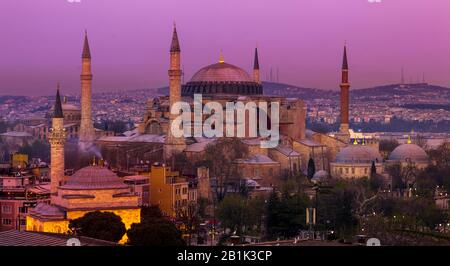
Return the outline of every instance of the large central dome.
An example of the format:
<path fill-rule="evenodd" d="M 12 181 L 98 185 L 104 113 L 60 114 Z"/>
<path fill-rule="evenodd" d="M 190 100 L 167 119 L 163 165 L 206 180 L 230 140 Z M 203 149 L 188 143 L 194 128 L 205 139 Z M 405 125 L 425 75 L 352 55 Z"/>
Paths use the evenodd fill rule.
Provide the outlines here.
<path fill-rule="evenodd" d="M 192 78 L 189 82 L 225 82 L 229 81 L 230 82 L 252 82 L 252 80 L 247 72 L 240 68 L 236 66 L 230 64 L 224 63 L 217 63 L 205 67 L 199 70 Z"/>
<path fill-rule="evenodd" d="M 201 94 L 223 94 L 244 95 L 261 94 L 263 93 L 262 86 L 258 83 L 253 81 L 249 74 L 244 70 L 236 66 L 221 61 L 221 62 L 204 67 L 194 74 L 192 78 L 182 89 L 182 95 L 187 96 L 191 96 L 196 93 Z"/>

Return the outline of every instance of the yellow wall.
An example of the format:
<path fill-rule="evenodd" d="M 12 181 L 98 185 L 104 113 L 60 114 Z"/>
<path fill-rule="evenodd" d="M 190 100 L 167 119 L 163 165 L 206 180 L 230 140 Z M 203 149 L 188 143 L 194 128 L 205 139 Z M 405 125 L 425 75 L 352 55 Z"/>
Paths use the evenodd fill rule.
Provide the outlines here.
<path fill-rule="evenodd" d="M 34 218 L 28 215 L 27 218 L 27 223 L 26 227 L 28 231 L 33 231 L 53 233 L 67 233 L 69 230 L 68 226 L 70 220 L 76 219 L 82 217 L 87 213 L 93 211 L 68 211 L 67 214 L 67 220 L 55 221 L 43 221 Z M 123 223 L 124 223 L 127 230 L 131 227 L 131 224 L 136 223 L 140 223 L 140 208 L 134 209 L 121 209 L 109 210 L 107 209 L 99 211 L 106 212 L 111 212 L 121 217 Z M 128 239 L 126 233 L 119 242 L 119 243 L 123 244 L 127 242 Z"/>
<path fill-rule="evenodd" d="M 184 194 L 182 193 L 184 188 L 188 192 L 188 183 L 184 179 L 180 177 L 178 172 L 172 172 L 169 167 L 161 166 L 152 166 L 150 174 L 150 204 L 154 205 L 158 205 L 164 215 L 175 217 L 176 214 L 175 209 L 175 202 L 178 200 L 186 200 L 187 203 L 188 193 Z M 166 183 L 168 177 L 172 177 L 175 181 L 172 183 Z M 177 187 L 181 192 L 178 196 L 176 193 Z"/>

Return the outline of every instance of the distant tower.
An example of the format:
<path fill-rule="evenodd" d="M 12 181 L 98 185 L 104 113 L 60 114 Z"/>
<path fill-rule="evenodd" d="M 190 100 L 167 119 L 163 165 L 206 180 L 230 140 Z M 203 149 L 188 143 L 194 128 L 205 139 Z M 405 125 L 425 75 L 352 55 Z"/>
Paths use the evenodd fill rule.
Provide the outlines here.
<path fill-rule="evenodd" d="M 347 143 L 349 142 L 349 90 L 350 86 L 349 82 L 348 73 L 349 69 L 348 68 L 346 45 L 345 44 L 344 49 L 342 68 L 342 80 L 340 86 L 341 90 L 340 97 L 340 108 L 341 106 L 340 115 L 340 127 L 339 131 L 340 139 Z"/>
<path fill-rule="evenodd" d="M 169 98 L 170 108 L 175 103 L 181 101 L 181 78 L 182 72 L 180 66 L 180 47 L 176 30 L 176 26 L 174 25 L 173 33 L 170 51 L 170 67 L 168 71 L 169 79 Z M 186 146 L 185 141 L 183 137 L 177 138 L 172 135 L 171 128 L 172 121 L 178 116 L 170 114 L 169 127 L 168 129 L 164 146 L 164 158 L 169 159 L 174 154 L 182 152 Z"/>
<path fill-rule="evenodd" d="M 81 79 L 81 123 L 80 127 L 79 138 L 81 142 L 90 142 L 94 140 L 95 134 L 92 117 L 92 109 L 91 105 L 92 101 L 91 94 L 92 96 L 92 84 L 91 61 L 91 57 L 88 40 L 87 33 L 85 31 L 84 45 L 82 55 L 82 69 L 80 77 Z"/>
<path fill-rule="evenodd" d="M 52 127 L 49 133 L 49 140 L 51 147 L 51 166 L 50 170 L 51 186 L 51 194 L 53 195 L 57 194 L 57 188 L 62 182 L 64 175 L 64 146 L 66 138 L 66 133 L 64 127 L 64 119 L 61 102 L 59 91 L 59 83 L 57 90 L 56 99 L 54 107 L 54 111 L 52 121 Z"/>
<path fill-rule="evenodd" d="M 254 60 L 253 73 L 253 81 L 258 83 L 261 84 L 260 75 L 259 61 L 258 54 L 258 50 L 259 49 L 255 48 Z"/>

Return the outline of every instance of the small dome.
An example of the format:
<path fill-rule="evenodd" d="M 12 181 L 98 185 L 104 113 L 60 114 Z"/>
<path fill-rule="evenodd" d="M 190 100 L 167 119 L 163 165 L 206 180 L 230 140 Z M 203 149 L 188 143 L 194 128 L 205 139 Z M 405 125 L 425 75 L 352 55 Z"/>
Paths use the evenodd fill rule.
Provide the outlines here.
<path fill-rule="evenodd" d="M 191 82 L 249 82 L 253 81 L 247 72 L 240 68 L 236 66 L 230 64 L 224 63 L 217 63 L 205 67 L 201 69 L 196 73 L 193 76 L 190 81 Z"/>
<path fill-rule="evenodd" d="M 424 149 L 419 146 L 415 144 L 411 144 L 407 143 L 409 144 L 404 144 L 400 145 L 394 149 L 391 153 L 389 157 L 389 160 L 394 161 L 409 161 L 417 163 L 427 163 L 428 161 L 428 156 Z"/>
<path fill-rule="evenodd" d="M 379 152 L 375 149 L 369 146 L 361 145 L 350 145 L 341 150 L 337 155 L 335 162 L 340 163 L 364 163 L 362 164 L 372 163 L 372 161 L 378 162 L 382 162 L 382 158 Z"/>
<path fill-rule="evenodd" d="M 81 169 L 77 171 L 74 175 L 70 176 L 66 184 L 63 185 L 62 188 L 67 189 L 111 189 L 128 188 L 128 185 L 124 184 L 123 180 L 114 173 L 108 169 L 102 166 L 89 166 Z"/>

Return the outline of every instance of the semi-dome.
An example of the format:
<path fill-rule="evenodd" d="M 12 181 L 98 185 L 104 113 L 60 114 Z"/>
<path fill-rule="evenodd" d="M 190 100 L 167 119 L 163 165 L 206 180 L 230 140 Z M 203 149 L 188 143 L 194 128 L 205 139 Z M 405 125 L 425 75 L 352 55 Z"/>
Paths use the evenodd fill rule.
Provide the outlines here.
<path fill-rule="evenodd" d="M 67 182 L 61 188 L 68 189 L 114 189 L 127 188 L 128 186 L 124 184 L 123 180 L 110 170 L 102 166 L 89 166 L 81 169 L 77 171 L 74 175 L 70 176 Z"/>
<path fill-rule="evenodd" d="M 382 158 L 379 152 L 375 149 L 369 146 L 363 145 L 351 145 L 346 147 L 339 152 L 336 157 L 336 162 L 341 163 L 364 163 L 381 162 Z"/>
<path fill-rule="evenodd" d="M 238 95 L 261 94 L 263 93 L 261 84 L 254 82 L 249 74 L 244 70 L 236 66 L 221 61 L 221 62 L 204 67 L 194 74 L 190 81 L 182 87 L 182 94 L 186 96 L 191 96 L 196 93 L 207 94 L 234 94 Z"/>
<path fill-rule="evenodd" d="M 417 163 L 424 163 L 428 162 L 428 156 L 424 149 L 419 146 L 415 144 L 409 143 L 405 144 L 400 145 L 394 149 L 391 153 L 389 157 L 389 160 L 402 162 L 403 161 L 409 161 Z"/>

